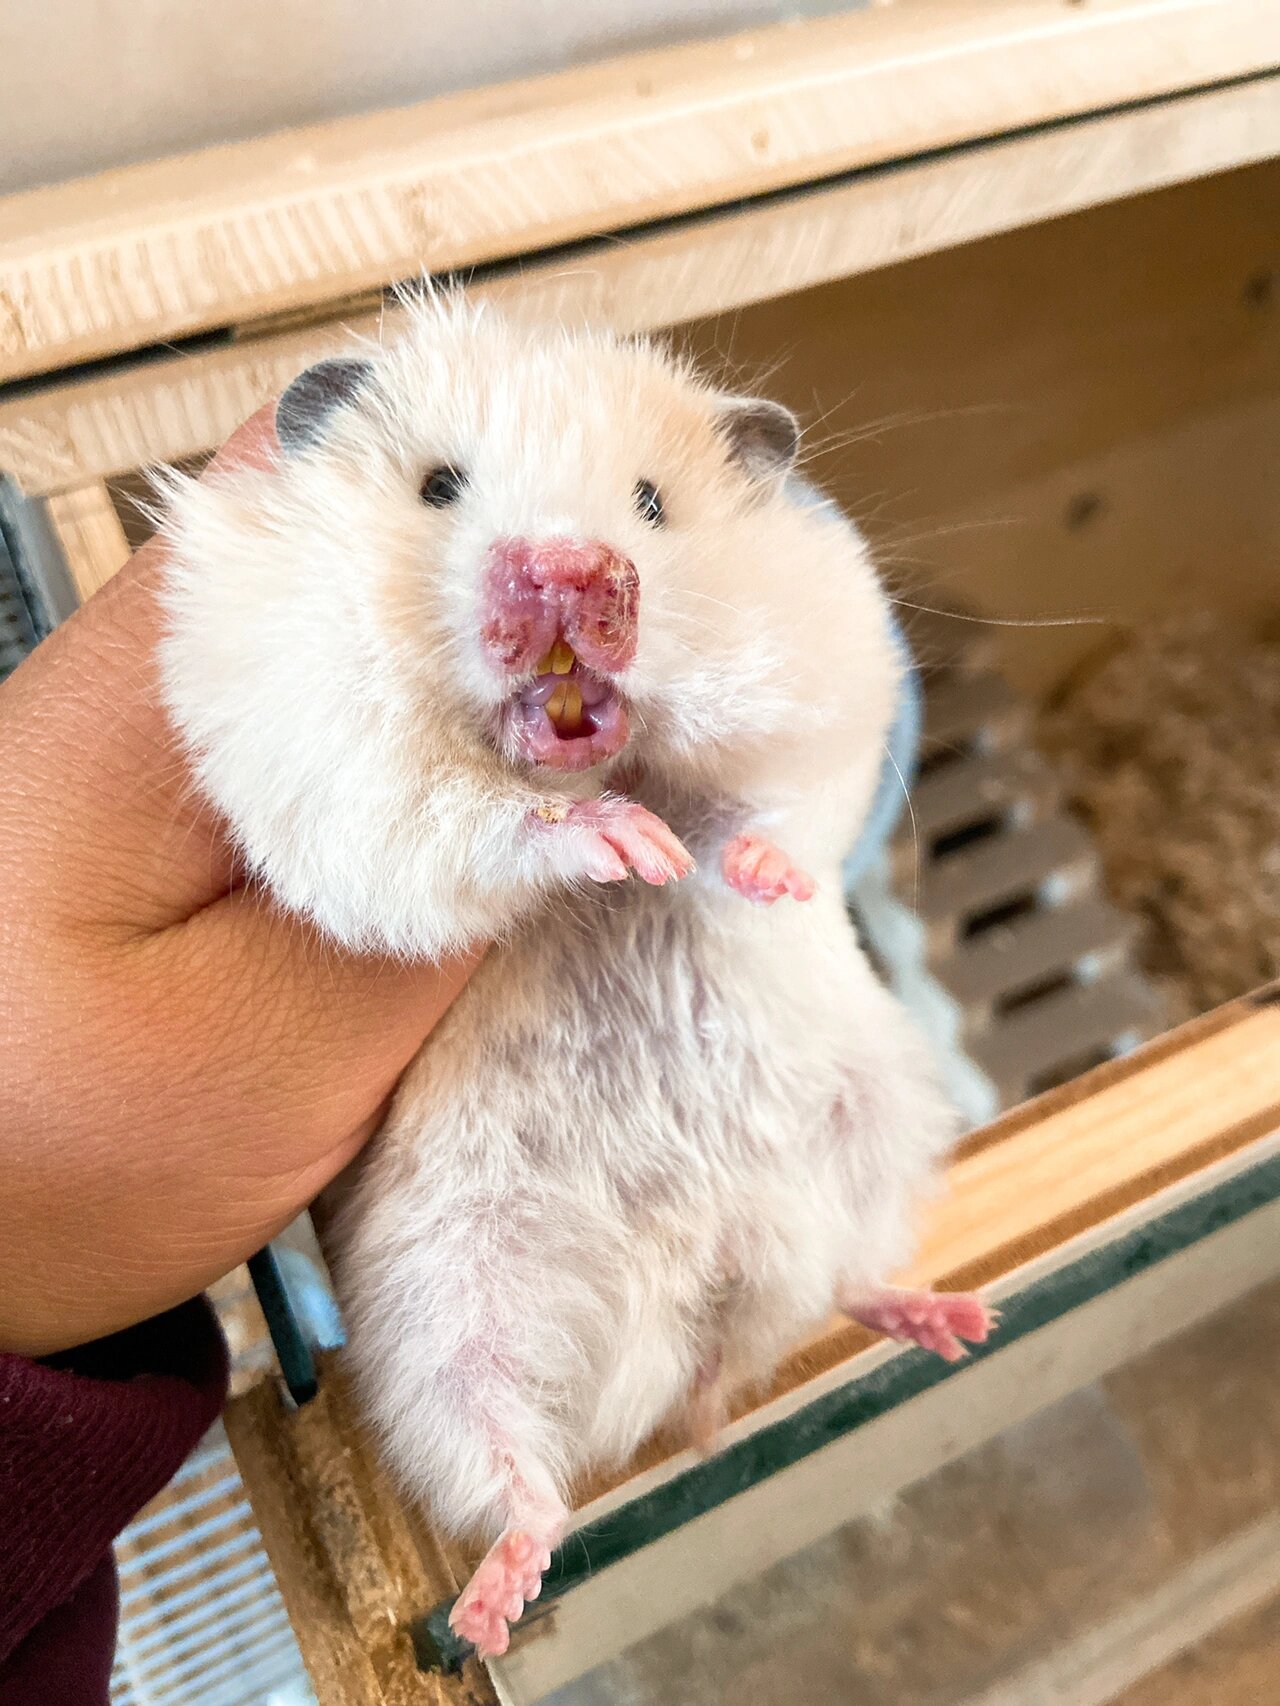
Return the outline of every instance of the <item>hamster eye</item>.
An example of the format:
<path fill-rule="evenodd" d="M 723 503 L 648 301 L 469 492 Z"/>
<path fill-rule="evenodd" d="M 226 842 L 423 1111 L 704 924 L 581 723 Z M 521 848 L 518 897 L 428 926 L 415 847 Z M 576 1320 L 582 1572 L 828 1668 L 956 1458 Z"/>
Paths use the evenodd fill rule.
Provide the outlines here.
<path fill-rule="evenodd" d="M 661 494 L 652 482 L 643 479 L 638 481 L 634 489 L 633 498 L 637 512 L 641 518 L 657 528 L 666 524 L 665 507 Z"/>
<path fill-rule="evenodd" d="M 449 506 L 459 498 L 467 482 L 465 474 L 461 470 L 449 465 L 443 465 L 432 470 L 425 476 L 420 487 L 420 498 L 431 507 L 441 508 Z"/>

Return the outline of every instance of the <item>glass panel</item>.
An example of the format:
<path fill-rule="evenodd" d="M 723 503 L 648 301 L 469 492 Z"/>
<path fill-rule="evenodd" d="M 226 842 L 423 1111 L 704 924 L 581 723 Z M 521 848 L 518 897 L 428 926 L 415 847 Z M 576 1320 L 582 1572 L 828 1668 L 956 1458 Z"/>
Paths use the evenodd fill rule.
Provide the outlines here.
<path fill-rule="evenodd" d="M 909 1490 L 872 1519 L 855 1522 L 545 1699 L 545 1706 L 773 1706 L 1021 1706 L 1044 1702 L 1250 1706 L 1272 1697 L 1276 1632 L 1280 1629 L 1280 1394 L 1270 1357 L 1258 1358 L 1257 1345 L 1280 1343 L 1280 1285 L 1270 1284 L 1185 1334 L 1010 1430 Z"/>

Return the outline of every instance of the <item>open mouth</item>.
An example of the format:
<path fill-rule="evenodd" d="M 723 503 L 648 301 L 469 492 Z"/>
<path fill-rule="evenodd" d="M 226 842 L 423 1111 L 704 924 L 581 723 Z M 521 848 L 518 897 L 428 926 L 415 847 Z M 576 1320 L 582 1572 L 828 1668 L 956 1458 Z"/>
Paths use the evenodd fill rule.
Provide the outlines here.
<path fill-rule="evenodd" d="M 526 761 L 559 770 L 584 770 L 621 752 L 629 737 L 629 717 L 622 699 L 611 684 L 585 667 L 564 639 L 559 637 L 549 651 L 538 661 L 534 678 L 518 690 L 504 712 L 505 734 L 518 755 Z"/>

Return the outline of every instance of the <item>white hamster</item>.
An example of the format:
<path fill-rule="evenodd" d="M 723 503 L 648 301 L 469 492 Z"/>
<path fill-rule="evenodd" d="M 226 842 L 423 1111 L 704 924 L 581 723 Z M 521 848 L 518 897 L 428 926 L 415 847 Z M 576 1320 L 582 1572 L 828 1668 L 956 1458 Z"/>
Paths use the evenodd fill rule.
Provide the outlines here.
<path fill-rule="evenodd" d="M 705 1444 L 733 1388 L 758 1379 L 835 1308 L 954 1358 L 991 1323 L 977 1299 L 887 1289 L 909 1250 L 912 1210 L 953 1130 L 920 1041 L 864 960 L 841 901 L 840 867 L 871 801 L 899 684 L 886 604 L 860 536 L 839 515 L 788 494 L 799 429 L 780 405 L 723 395 L 652 344 L 523 326 L 454 298 L 415 307 L 400 338 L 309 369 L 280 400 L 278 466 L 172 483 L 163 683 L 201 786 L 229 821 L 251 872 L 339 943 L 425 957 L 491 937 L 498 943 L 403 1079 L 388 1119 L 349 1181 L 329 1240 L 359 1389 L 398 1477 L 443 1528 L 494 1542 L 451 1617 L 483 1654 L 499 1654 L 565 1528 L 574 1475 L 621 1459 L 680 1405 Z"/>

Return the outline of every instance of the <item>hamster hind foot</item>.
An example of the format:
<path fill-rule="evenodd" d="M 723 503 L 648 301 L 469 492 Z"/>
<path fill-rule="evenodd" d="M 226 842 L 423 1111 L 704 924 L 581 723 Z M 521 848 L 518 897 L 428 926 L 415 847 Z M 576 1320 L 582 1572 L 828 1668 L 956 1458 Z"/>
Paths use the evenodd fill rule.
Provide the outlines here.
<path fill-rule="evenodd" d="M 543 1576 L 550 1562 L 553 1534 L 545 1540 L 525 1529 L 513 1528 L 504 1532 L 486 1554 L 450 1612 L 449 1624 L 455 1633 L 472 1644 L 481 1659 L 501 1656 L 508 1648 L 511 1625 L 520 1618 L 526 1604 L 539 1596 Z"/>
<path fill-rule="evenodd" d="M 725 846 L 722 858 L 722 870 L 726 882 L 744 897 L 759 904 L 770 905 L 787 894 L 800 902 L 812 899 L 816 886 L 811 877 L 793 865 L 788 856 L 764 837 L 748 832 L 735 837 Z"/>
<path fill-rule="evenodd" d="M 999 1316 L 973 1294 L 905 1290 L 888 1287 L 873 1291 L 841 1296 L 838 1306 L 849 1317 L 900 1342 L 915 1343 L 953 1363 L 967 1355 L 965 1343 L 985 1343 Z"/>

